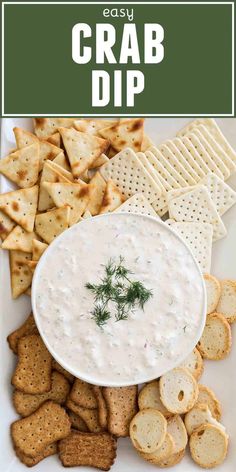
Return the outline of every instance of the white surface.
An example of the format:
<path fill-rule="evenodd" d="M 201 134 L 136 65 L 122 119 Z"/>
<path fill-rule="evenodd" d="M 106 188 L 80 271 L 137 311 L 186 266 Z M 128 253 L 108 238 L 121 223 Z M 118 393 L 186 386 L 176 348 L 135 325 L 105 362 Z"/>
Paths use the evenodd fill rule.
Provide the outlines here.
<path fill-rule="evenodd" d="M 11 390 L 10 381 L 15 362 L 15 356 L 9 349 L 6 340 L 7 335 L 14 329 L 18 327 L 30 311 L 30 302 L 29 297 L 23 296 L 13 302 L 11 298 L 10 289 L 10 283 L 7 251 L 0 251 L 0 302 L 1 316 L 0 320 L 1 344 L 1 359 L 2 371 L 0 377 L 0 401 L 1 413 L 0 448 L 1 454 L 0 463 L 2 472 L 21 472 L 26 471 L 26 467 L 16 458 L 11 445 L 9 426 L 17 417 L 11 402 Z M 236 328 L 234 324 L 233 329 L 233 347 L 230 355 L 226 360 L 216 362 L 212 361 L 205 362 L 205 371 L 200 382 L 211 387 L 219 398 L 222 404 L 223 413 L 222 420 L 230 436 L 229 452 L 225 462 L 217 468 L 217 472 L 234 472 L 236 467 L 236 377 L 235 372 L 236 350 Z M 228 231 L 227 237 L 214 243 L 213 253 L 212 274 L 222 278 L 236 278 L 236 252 L 235 248 L 236 234 L 236 206 L 234 206 L 222 217 Z M 118 449 L 117 460 L 112 468 L 112 472 L 145 472 L 157 470 L 157 468 L 141 460 L 127 438 L 118 441 Z M 157 145 L 165 140 L 173 137 L 177 131 L 191 120 L 180 118 L 151 118 L 146 120 L 146 131 Z M 1 157 L 5 155 L 9 150 L 15 146 L 12 128 L 17 125 L 31 130 L 31 119 L 9 119 L 2 119 Z M 233 147 L 236 149 L 236 119 L 228 118 L 224 119 L 216 119 L 219 125 Z M 51 456 L 33 468 L 37 472 L 58 472 L 63 470 L 58 458 Z M 181 463 L 171 469 L 175 472 L 196 472 L 202 470 L 189 458 L 188 453 Z M 1 191 L 5 192 L 12 188 L 5 179 L 1 178 Z M 236 191 L 236 176 L 233 176 L 228 182 Z M 80 467 L 79 471 L 84 472 L 92 469 Z"/>

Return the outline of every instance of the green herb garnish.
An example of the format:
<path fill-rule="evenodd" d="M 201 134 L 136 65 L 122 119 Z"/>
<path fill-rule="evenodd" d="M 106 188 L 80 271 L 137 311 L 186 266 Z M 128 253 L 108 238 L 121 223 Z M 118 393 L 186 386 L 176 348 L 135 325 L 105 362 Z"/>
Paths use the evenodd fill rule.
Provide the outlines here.
<path fill-rule="evenodd" d="M 116 321 L 126 320 L 130 311 L 135 309 L 138 305 L 143 311 L 144 305 L 152 295 L 152 291 L 144 287 L 142 283 L 138 281 L 133 281 L 129 278 L 132 272 L 123 265 L 124 259 L 120 256 L 118 264 L 116 264 L 114 260 L 111 259 L 105 267 L 105 275 L 100 284 L 94 284 L 88 283 L 85 285 L 87 289 L 93 292 L 95 304 L 92 313 L 92 317 L 100 328 L 111 318 L 111 313 L 108 306 L 111 304 L 115 305 L 115 317 Z"/>

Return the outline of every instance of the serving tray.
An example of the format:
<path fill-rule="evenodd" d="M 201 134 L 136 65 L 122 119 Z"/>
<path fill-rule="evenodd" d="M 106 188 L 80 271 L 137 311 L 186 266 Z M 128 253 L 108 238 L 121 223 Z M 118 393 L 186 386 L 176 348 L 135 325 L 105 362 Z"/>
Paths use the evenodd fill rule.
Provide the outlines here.
<path fill-rule="evenodd" d="M 10 382 L 16 359 L 8 347 L 6 339 L 7 335 L 21 324 L 31 309 L 30 298 L 24 295 L 16 300 L 11 300 L 10 279 L 7 251 L 0 250 L 0 338 L 1 352 L 0 363 L 1 367 L 0 378 L 0 406 L 1 412 L 0 431 L 1 471 L 6 472 L 22 472 L 27 470 L 25 466 L 19 462 L 14 453 L 10 437 L 10 425 L 17 417 L 11 402 L 12 390 Z M 233 344 L 232 351 L 227 359 L 220 361 L 204 361 L 205 370 L 200 382 L 212 388 L 221 402 L 223 411 L 222 420 L 230 437 L 228 456 L 223 464 L 216 469 L 220 472 L 235 472 L 236 464 L 236 376 L 235 372 L 236 356 L 236 326 L 232 325 Z M 213 244 L 212 266 L 211 273 L 220 278 L 231 278 L 236 279 L 236 204 L 222 217 L 228 232 L 226 238 L 220 240 Z M 128 439 L 118 439 L 117 460 L 112 468 L 112 472 L 150 472 L 158 468 L 142 460 L 141 460 Z M 148 118 L 145 123 L 145 131 L 157 145 L 166 139 L 174 137 L 177 131 L 191 120 L 180 118 Z M 29 118 L 7 118 L 2 120 L 1 133 L 1 157 L 5 156 L 15 145 L 14 135 L 12 130 L 15 125 L 31 130 L 33 121 Z M 236 118 L 226 118 L 216 120 L 232 146 L 236 149 Z M 49 457 L 34 467 L 35 472 L 59 472 L 64 470 L 57 457 Z M 202 470 L 191 460 L 188 452 L 182 462 L 171 469 L 175 472 L 194 472 Z M 0 192 L 7 192 L 14 188 L 4 177 L 0 175 Z M 236 191 L 236 174 L 227 181 Z M 80 467 L 80 472 L 85 472 L 92 469 L 85 467 Z"/>

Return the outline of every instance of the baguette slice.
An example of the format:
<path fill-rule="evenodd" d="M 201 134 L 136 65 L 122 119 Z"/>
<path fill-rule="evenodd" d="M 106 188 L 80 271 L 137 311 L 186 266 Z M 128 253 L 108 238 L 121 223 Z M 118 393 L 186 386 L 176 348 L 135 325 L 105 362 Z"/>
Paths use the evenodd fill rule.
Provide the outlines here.
<path fill-rule="evenodd" d="M 192 408 L 196 401 L 198 396 L 198 389 L 197 382 L 188 370 L 180 367 L 174 369 L 163 375 L 160 379 L 160 397 L 162 402 L 168 410 L 173 413 L 180 414 L 186 413 L 188 411 Z"/>
<path fill-rule="evenodd" d="M 198 348 L 202 356 L 207 359 L 212 360 L 220 360 L 225 358 L 229 354 L 231 347 L 232 342 L 231 337 L 231 329 L 229 324 L 223 315 L 215 312 L 208 315 L 203 333 L 198 344 Z"/>
<path fill-rule="evenodd" d="M 147 461 L 155 465 L 158 465 L 160 461 L 163 461 L 170 457 L 173 453 L 174 449 L 174 441 L 170 434 L 168 433 L 167 432 L 164 441 L 160 447 L 155 451 L 152 453 L 145 453 L 141 452 L 139 453 L 142 458 Z"/>
<path fill-rule="evenodd" d="M 160 396 L 159 382 L 156 380 L 153 381 L 145 385 L 141 390 L 138 397 L 138 401 L 139 409 L 142 410 L 148 408 L 153 408 L 158 410 L 159 411 L 167 418 L 172 415 L 166 408 L 161 401 Z"/>
<path fill-rule="evenodd" d="M 179 415 L 175 415 L 167 420 L 167 432 L 170 434 L 174 441 L 174 447 L 173 454 L 175 454 L 179 453 L 184 450 L 185 450 L 187 444 L 188 438 L 186 430 L 184 423 L 182 419 Z"/>
<path fill-rule="evenodd" d="M 221 294 L 216 310 L 217 312 L 222 314 L 227 320 L 230 324 L 236 320 L 236 281 L 230 280 L 224 280 L 222 281 L 221 282 Z"/>
<path fill-rule="evenodd" d="M 192 410 L 191 410 L 185 415 L 185 419 L 184 420 L 185 426 L 189 435 L 191 435 L 196 429 L 205 424 L 212 424 L 218 427 L 224 431 L 225 430 L 224 426 L 219 423 L 212 415 L 210 410 L 207 405 L 199 403 L 198 404 L 194 406 Z"/>
<path fill-rule="evenodd" d="M 220 402 L 215 395 L 215 394 L 210 388 L 205 386 L 206 385 L 199 384 L 198 386 L 199 390 L 199 394 L 198 396 L 197 403 L 195 404 L 201 403 L 206 404 L 211 412 L 212 416 L 218 421 L 221 419 L 222 411 Z"/>
<path fill-rule="evenodd" d="M 205 274 L 204 277 L 207 295 L 207 314 L 211 313 L 215 311 L 221 294 L 221 286 L 219 281 L 213 276 L 209 274 Z"/>
<path fill-rule="evenodd" d="M 133 444 L 136 449 L 141 452 L 148 453 L 152 453 L 162 446 L 163 442 L 164 442 L 167 430 L 167 422 L 165 418 L 158 410 L 152 409 L 144 409 L 137 413 L 132 420 L 130 424 L 130 437 Z"/>
<path fill-rule="evenodd" d="M 195 379 L 198 380 L 201 376 L 203 372 L 204 367 L 203 360 L 200 353 L 197 348 L 194 348 L 194 349 L 180 365 L 180 367 L 182 367 L 188 369 Z"/>
<path fill-rule="evenodd" d="M 193 460 L 199 465 L 204 468 L 211 468 L 215 467 L 223 462 L 226 456 L 228 447 L 228 437 L 226 433 L 217 427 L 210 424 L 205 425 L 201 426 L 192 433 L 189 443 L 190 447 L 190 452 Z"/>

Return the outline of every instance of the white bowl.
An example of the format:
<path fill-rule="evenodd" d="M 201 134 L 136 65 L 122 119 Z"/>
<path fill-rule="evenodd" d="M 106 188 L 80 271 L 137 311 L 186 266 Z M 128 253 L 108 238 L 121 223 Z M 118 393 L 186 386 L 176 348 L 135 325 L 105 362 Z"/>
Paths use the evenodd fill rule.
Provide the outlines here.
<path fill-rule="evenodd" d="M 76 377 L 96 385 L 123 386 L 146 382 L 162 375 L 182 362 L 196 345 L 204 329 L 206 314 L 206 299 L 205 284 L 199 267 L 191 252 L 184 242 L 169 226 L 153 217 L 128 213 L 110 213 L 84 220 L 73 226 L 56 238 L 42 256 L 35 270 L 32 286 L 32 306 L 36 323 L 42 338 L 55 360 Z M 84 315 L 80 314 L 83 308 L 82 299 L 85 307 L 91 304 L 91 295 L 88 290 L 83 298 L 85 283 L 91 281 L 106 257 L 117 257 L 126 251 L 127 267 L 136 267 L 147 287 L 153 289 L 153 298 L 144 306 L 144 313 L 139 309 L 129 315 L 128 320 L 116 322 L 111 319 L 102 331 L 84 308 Z M 170 293 L 174 293 L 182 293 L 182 297 L 172 297 L 175 308 L 166 313 L 166 304 Z M 183 334 L 183 324 L 186 320 L 189 333 Z M 95 249 L 95 241 L 99 241 L 99 246 Z M 149 342 L 143 344 L 145 335 Z M 77 277 L 77 270 L 81 270 L 80 277 Z M 81 295 L 78 300 L 79 290 Z M 169 338 L 170 333 L 174 338 Z"/>

